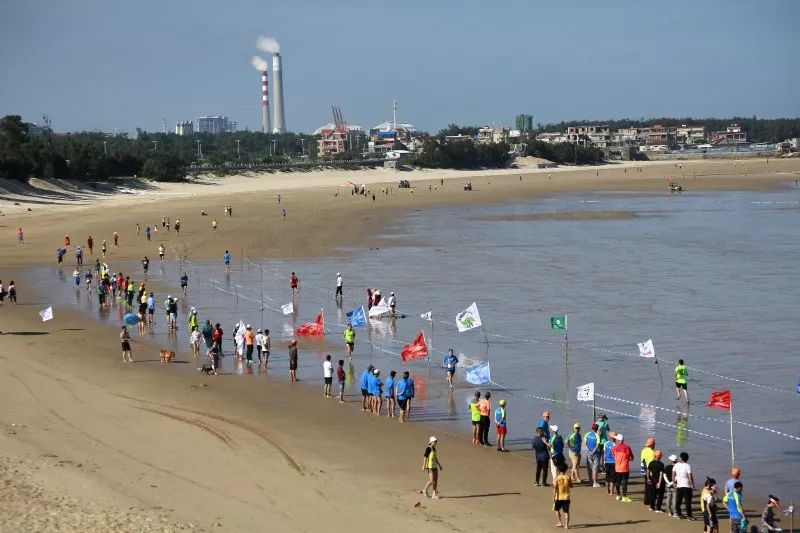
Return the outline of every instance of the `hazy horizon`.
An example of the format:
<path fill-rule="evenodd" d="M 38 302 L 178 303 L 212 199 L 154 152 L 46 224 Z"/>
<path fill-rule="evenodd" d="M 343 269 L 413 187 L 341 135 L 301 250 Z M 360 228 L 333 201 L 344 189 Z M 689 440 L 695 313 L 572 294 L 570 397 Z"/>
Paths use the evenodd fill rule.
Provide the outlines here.
<path fill-rule="evenodd" d="M 0 67 L 5 76 L 0 88 L 0 115 L 19 114 L 29 122 L 48 114 L 56 131 L 161 129 L 164 117 L 171 132 L 176 122 L 208 115 L 228 115 L 242 129 L 260 130 L 260 75 L 250 64 L 259 34 L 275 37 L 281 44 L 287 129 L 307 133 L 332 120 L 330 106 L 339 105 L 347 121 L 368 128 L 391 118 L 392 98 L 398 99 L 398 120 L 414 123 L 420 130 L 435 132 L 451 123 L 513 125 L 517 113 L 534 114 L 534 122 L 664 117 L 800 117 L 800 72 L 791 66 L 800 55 L 800 42 L 793 21 L 800 19 L 800 2 L 774 0 L 757 4 L 714 1 L 697 4 L 684 1 L 644 8 L 640 2 L 622 1 L 610 5 L 582 2 L 567 5 L 512 2 L 499 7 L 469 1 L 428 4 L 413 1 L 400 5 L 260 2 L 245 0 L 229 5 L 206 1 L 175 0 L 166 4 L 147 0 L 128 5 L 87 0 L 67 4 L 48 0 L 31 3 L 13 0 L 0 5 Z"/>

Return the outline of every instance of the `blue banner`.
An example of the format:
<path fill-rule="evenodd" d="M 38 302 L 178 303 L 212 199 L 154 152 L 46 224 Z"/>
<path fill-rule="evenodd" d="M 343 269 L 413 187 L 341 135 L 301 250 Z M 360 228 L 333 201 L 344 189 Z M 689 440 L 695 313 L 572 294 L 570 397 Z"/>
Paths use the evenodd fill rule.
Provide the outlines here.
<path fill-rule="evenodd" d="M 489 383 L 491 380 L 489 362 L 481 362 L 469 367 L 465 368 L 465 377 L 467 382 L 477 385 L 483 385 Z"/>
<path fill-rule="evenodd" d="M 366 313 L 363 306 L 361 306 L 347 313 L 347 315 L 349 322 L 352 327 L 363 327 L 367 325 Z"/>

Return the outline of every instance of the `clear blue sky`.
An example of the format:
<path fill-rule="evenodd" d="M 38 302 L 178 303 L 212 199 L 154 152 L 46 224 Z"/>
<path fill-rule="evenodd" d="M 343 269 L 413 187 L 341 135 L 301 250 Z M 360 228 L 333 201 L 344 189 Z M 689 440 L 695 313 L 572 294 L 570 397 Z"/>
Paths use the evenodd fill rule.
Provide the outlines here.
<path fill-rule="evenodd" d="M 533 113 L 536 122 L 582 119 L 667 116 L 800 116 L 800 1 L 578 1 L 574 2 L 437 0 L 376 1 L 158 0 L 1 0 L 0 7 L 0 115 L 14 113 L 35 121 L 46 112 L 57 130 L 160 130 L 163 117 L 172 131 L 176 121 L 216 114 L 227 114 L 243 128 L 260 129 L 260 77 L 250 64 L 258 34 L 276 36 L 282 47 L 287 127 L 306 133 L 331 120 L 330 105 L 341 105 L 347 121 L 368 127 L 390 118 L 392 97 L 399 99 L 399 118 L 433 133 L 451 122 L 466 124 L 512 124 L 516 113 Z"/>

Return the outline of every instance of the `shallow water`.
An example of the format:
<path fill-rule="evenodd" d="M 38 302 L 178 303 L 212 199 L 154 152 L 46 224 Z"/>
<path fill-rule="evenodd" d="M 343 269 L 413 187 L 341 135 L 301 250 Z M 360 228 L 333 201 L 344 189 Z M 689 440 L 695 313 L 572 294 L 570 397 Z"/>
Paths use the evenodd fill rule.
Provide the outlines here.
<path fill-rule="evenodd" d="M 200 317 L 223 323 L 226 352 L 231 352 L 231 325 L 239 320 L 272 330 L 274 347 L 269 371 L 286 375 L 286 342 L 295 323 L 280 313 L 280 305 L 289 302 L 288 275 L 293 269 L 301 278 L 301 293 L 296 299 L 298 323 L 312 320 L 321 307 L 326 311 L 327 341 L 301 342 L 299 377 L 321 384 L 321 361 L 327 350 L 337 359 L 345 357 L 341 336 L 344 313 L 365 302 L 365 286 L 380 287 L 385 297 L 394 289 L 405 319 L 373 321 L 369 332 L 359 328 L 352 377 L 356 379 L 369 360 L 384 371 L 410 368 L 419 389 L 414 418 L 429 421 L 466 439 L 469 434 L 468 398 L 474 390 L 458 371 L 456 391 L 448 393 L 440 368 L 442 351 L 452 346 L 464 361 L 488 360 L 491 366 L 493 399 L 508 399 L 509 445 L 526 448 L 541 410 L 550 409 L 566 437 L 574 420 L 589 428 L 592 405 L 575 401 L 576 386 L 594 381 L 599 411 L 608 411 L 612 429 L 623 432 L 637 455 L 645 438 L 653 433 L 664 456 L 686 450 L 690 454 L 698 487 L 707 474 L 725 481 L 731 458 L 727 412 L 704 407 L 711 389 L 731 388 L 734 400 L 736 462 L 744 468 L 746 504 L 755 506 L 769 490 L 787 500 L 800 495 L 800 482 L 789 465 L 800 450 L 800 441 L 742 424 L 749 423 L 800 437 L 797 354 L 800 334 L 797 324 L 800 190 L 778 192 L 685 193 L 676 195 L 619 192 L 560 196 L 541 200 L 472 208 L 451 207 L 404 215 L 403 225 L 419 244 L 350 252 L 348 261 L 325 259 L 291 262 L 253 259 L 262 266 L 236 258 L 231 272 L 226 274 L 220 262 L 169 262 L 151 265 L 151 279 L 177 287 L 181 269 L 191 274 L 189 296 L 182 300 L 178 325 L 185 326 L 187 309 L 196 305 Z M 99 315 L 95 300 L 71 289 L 70 269 L 63 269 L 64 290 L 53 294 L 53 306 L 74 305 L 105 321 L 118 324 L 124 311 L 116 307 Z M 422 328 L 433 344 L 432 369 L 425 360 L 403 364 L 397 353 Z M 159 304 L 155 329 L 147 334 L 153 345 L 178 348 L 182 360 L 188 357 L 187 334 L 183 326 L 176 339 L 167 337 Z M 459 334 L 453 324 L 454 315 L 476 300 L 490 343 L 479 329 Z M 686 359 L 692 405 L 674 400 L 672 360 Z M 562 333 L 549 331 L 550 315 L 569 315 L 569 347 L 565 349 Z M 652 338 L 661 364 L 637 357 L 635 343 Z M 332 295 L 337 270 L 345 275 L 344 308 L 337 308 Z M 224 362 L 226 372 L 245 374 L 259 369 L 237 366 L 227 357 Z M 135 273 L 140 279 L 139 265 L 111 265 Z M 435 322 L 420 321 L 419 314 L 432 309 Z M 558 213 L 579 212 L 574 221 Z M 348 393 L 357 394 L 357 384 L 349 383 Z M 724 379 L 714 374 L 743 380 L 752 384 Z"/>

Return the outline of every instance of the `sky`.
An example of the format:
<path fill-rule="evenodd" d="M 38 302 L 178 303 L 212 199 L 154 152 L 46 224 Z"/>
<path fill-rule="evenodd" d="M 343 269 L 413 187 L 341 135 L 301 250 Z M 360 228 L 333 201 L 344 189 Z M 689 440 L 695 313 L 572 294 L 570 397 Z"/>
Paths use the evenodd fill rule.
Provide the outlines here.
<path fill-rule="evenodd" d="M 242 129 L 260 130 L 260 77 L 250 64 L 258 35 L 274 36 L 281 43 L 287 128 L 307 133 L 332 120 L 331 105 L 341 106 L 345 120 L 368 128 L 391 118 L 392 99 L 398 99 L 398 119 L 434 133 L 449 123 L 511 125 L 518 113 L 534 114 L 534 122 L 678 116 L 713 117 L 739 116 L 800 117 L 800 2 L 793 0 L 735 1 L 537 1 L 409 0 L 403 1 L 138 0 L 131 2 L 100 0 L 0 0 L 0 115 L 17 114 L 32 122 L 48 114 L 56 131 L 161 131 L 163 118 L 172 132 L 176 122 L 208 115 L 228 115 Z"/>

